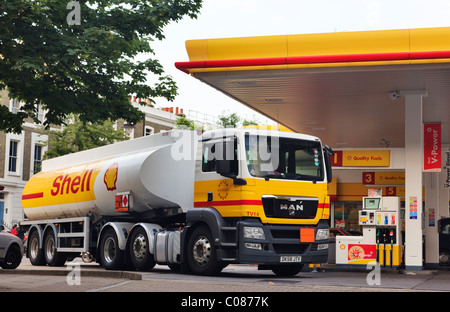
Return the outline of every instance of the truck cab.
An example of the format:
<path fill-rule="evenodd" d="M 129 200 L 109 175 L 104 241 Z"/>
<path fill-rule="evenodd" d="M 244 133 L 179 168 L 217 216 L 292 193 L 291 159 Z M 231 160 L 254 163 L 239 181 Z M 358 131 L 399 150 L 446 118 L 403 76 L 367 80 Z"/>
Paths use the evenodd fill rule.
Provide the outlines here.
<path fill-rule="evenodd" d="M 214 239 L 218 261 L 226 263 L 257 263 L 261 269 L 271 269 L 279 275 L 291 275 L 299 272 L 304 263 L 323 263 L 327 261 L 328 241 L 329 199 L 327 195 L 327 182 L 332 179 L 329 163 L 329 149 L 323 148 L 318 138 L 286 132 L 240 130 L 235 129 L 231 131 L 222 131 L 204 135 L 201 140 L 201 154 L 197 159 L 194 193 L 194 209 L 187 212 L 187 219 L 198 221 L 193 215 L 211 215 L 210 220 L 220 220 L 220 225 L 208 225 L 215 232 Z"/>

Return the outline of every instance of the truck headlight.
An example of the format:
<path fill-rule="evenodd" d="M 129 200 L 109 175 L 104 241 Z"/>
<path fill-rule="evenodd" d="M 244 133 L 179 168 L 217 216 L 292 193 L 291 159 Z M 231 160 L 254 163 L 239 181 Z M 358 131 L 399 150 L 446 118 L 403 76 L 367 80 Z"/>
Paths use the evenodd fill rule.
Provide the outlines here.
<path fill-rule="evenodd" d="M 329 238 L 329 229 L 318 229 L 316 235 L 316 240 L 324 240 Z"/>
<path fill-rule="evenodd" d="M 263 240 L 265 239 L 265 235 L 262 227 L 250 227 L 244 226 L 243 229 L 244 234 L 244 238 L 258 239 Z"/>

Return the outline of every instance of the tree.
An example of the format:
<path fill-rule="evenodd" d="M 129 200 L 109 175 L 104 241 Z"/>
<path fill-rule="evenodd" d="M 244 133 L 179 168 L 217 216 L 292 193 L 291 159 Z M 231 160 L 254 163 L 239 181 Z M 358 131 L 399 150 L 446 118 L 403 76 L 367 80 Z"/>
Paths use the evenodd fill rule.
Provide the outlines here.
<path fill-rule="evenodd" d="M 224 128 L 231 128 L 229 127 L 235 128 L 237 127 L 239 122 L 240 122 L 240 117 L 235 113 L 228 114 L 222 113 L 223 114 L 219 116 L 219 125 L 223 127 Z"/>
<path fill-rule="evenodd" d="M 185 15 L 195 19 L 201 7 L 201 0 L 81 0 L 76 1 L 62 0 L 0 0 L 0 89 L 8 88 L 9 96 L 24 103 L 19 113 L 13 114 L 4 106 L 0 106 L 0 130 L 20 132 L 25 118 L 30 117 L 38 123 L 36 106 L 41 105 L 48 111 L 44 125 L 47 129 L 51 124 L 60 125 L 70 113 L 77 114 L 82 122 L 90 122 L 123 119 L 136 124 L 144 115 L 131 105 L 129 98 L 134 94 L 139 98 L 147 98 L 164 97 L 172 102 L 177 92 L 177 87 L 172 78 L 165 75 L 160 62 L 147 56 L 154 54 L 149 42 L 164 39 L 163 27 L 171 22 L 181 20 Z M 159 79 L 154 85 L 148 85 L 147 80 L 148 74 L 155 76 Z M 147 58 L 143 60 L 135 60 L 138 55 Z"/>
<path fill-rule="evenodd" d="M 92 123 L 88 122 L 81 122 L 79 117 L 71 115 L 70 120 L 67 125 L 63 127 L 62 131 L 58 130 L 49 130 L 45 132 L 49 137 L 48 143 L 49 148 L 43 158 L 48 159 L 80 151 L 102 146 L 116 142 L 128 139 L 123 129 L 117 130 L 114 129 L 114 122 L 110 120 Z"/>
<path fill-rule="evenodd" d="M 194 121 L 187 118 L 183 116 L 181 116 L 177 118 L 175 122 L 175 127 L 181 129 L 185 129 L 194 130 L 196 126 Z"/>

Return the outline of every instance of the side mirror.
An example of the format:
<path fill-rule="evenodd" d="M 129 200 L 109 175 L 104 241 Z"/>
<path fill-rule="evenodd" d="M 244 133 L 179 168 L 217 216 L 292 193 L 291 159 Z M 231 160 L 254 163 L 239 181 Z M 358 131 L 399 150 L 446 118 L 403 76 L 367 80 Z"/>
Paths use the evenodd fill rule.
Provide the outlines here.
<path fill-rule="evenodd" d="M 232 168 L 235 167 L 233 163 L 232 164 L 233 160 L 216 160 L 216 172 L 221 175 L 228 176 L 232 175 L 233 173 L 233 172 Z"/>
<path fill-rule="evenodd" d="M 237 145 L 237 141 L 235 138 L 234 140 L 220 143 L 217 143 L 216 147 L 216 151 L 223 156 L 222 159 L 216 159 L 216 172 L 221 175 L 233 179 L 233 183 L 236 185 L 246 185 L 247 183 L 245 179 L 237 178 L 239 165 L 236 154 L 234 153 Z"/>
<path fill-rule="evenodd" d="M 326 144 L 323 148 L 325 164 L 326 167 L 327 181 L 329 184 L 332 180 L 332 170 L 330 156 L 334 156 L 334 153 L 332 149 L 327 145 Z"/>
<path fill-rule="evenodd" d="M 245 185 L 247 184 L 246 180 L 245 180 L 241 178 L 237 178 L 237 173 L 235 168 L 238 168 L 238 161 L 236 160 L 216 160 L 216 172 L 221 175 L 233 179 L 233 183 L 236 185 Z"/>

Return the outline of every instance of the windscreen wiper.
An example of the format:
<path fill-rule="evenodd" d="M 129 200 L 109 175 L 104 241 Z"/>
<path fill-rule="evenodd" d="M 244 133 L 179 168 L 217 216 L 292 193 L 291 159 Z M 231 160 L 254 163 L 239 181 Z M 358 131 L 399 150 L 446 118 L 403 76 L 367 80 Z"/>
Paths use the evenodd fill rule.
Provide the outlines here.
<path fill-rule="evenodd" d="M 286 176 L 282 173 L 280 174 L 267 174 L 263 176 L 266 181 L 269 181 L 270 178 L 277 178 L 281 179 L 279 178 L 284 179 L 285 177 Z"/>

